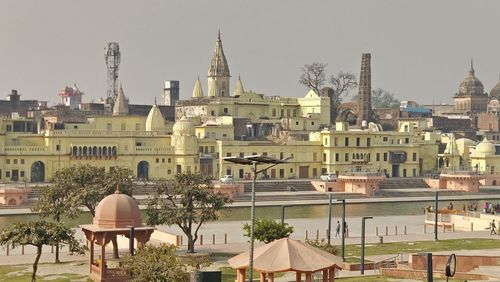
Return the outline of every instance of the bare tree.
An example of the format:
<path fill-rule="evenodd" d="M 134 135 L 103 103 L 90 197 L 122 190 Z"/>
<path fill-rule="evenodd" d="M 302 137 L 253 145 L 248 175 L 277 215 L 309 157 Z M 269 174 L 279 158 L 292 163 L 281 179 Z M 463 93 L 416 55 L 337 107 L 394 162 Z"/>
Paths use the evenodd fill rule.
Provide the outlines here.
<path fill-rule="evenodd" d="M 343 98 L 342 96 L 347 96 L 350 90 L 358 85 L 355 75 L 351 73 L 347 72 L 342 72 L 342 71 L 337 74 L 330 77 L 331 88 L 333 89 L 333 97 L 329 97 L 331 98 L 332 105 L 337 105 L 341 103 Z"/>
<path fill-rule="evenodd" d="M 313 64 L 306 64 L 301 68 L 302 73 L 299 80 L 299 83 L 310 89 L 313 89 L 318 95 L 321 93 L 321 89 L 327 80 L 326 75 L 326 70 L 327 64 L 316 62 L 311 63 Z"/>

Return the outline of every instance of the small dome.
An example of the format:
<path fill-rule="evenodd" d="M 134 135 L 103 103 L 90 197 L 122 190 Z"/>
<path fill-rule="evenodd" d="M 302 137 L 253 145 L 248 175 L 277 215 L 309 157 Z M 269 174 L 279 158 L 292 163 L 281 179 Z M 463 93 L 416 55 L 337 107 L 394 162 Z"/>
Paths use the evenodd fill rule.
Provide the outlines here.
<path fill-rule="evenodd" d="M 496 149 L 495 150 L 495 145 L 490 142 L 487 138 L 484 138 L 483 141 L 478 144 L 475 149 L 473 153 L 475 155 L 495 155 Z"/>
<path fill-rule="evenodd" d="M 165 121 L 160 110 L 155 101 L 155 103 L 152 107 L 147 117 L 146 122 L 146 131 L 164 131 L 165 129 Z"/>
<path fill-rule="evenodd" d="M 499 77 L 499 82 L 494 86 L 490 92 L 489 97 L 491 99 L 495 99 L 500 100 L 500 79 Z"/>
<path fill-rule="evenodd" d="M 179 135 L 194 136 L 195 134 L 195 127 L 192 122 L 187 119 L 187 117 L 183 116 L 180 120 L 175 123 L 173 127 L 173 131 L 174 135 Z"/>
<path fill-rule="evenodd" d="M 471 61 L 471 68 L 469 72 L 469 74 L 460 84 L 458 94 L 460 96 L 478 96 L 485 95 L 484 88 L 484 87 L 481 81 L 476 77 L 475 76 L 475 72 Z"/>
<path fill-rule="evenodd" d="M 142 225 L 141 215 L 137 201 L 131 197 L 118 191 L 117 191 L 101 200 L 96 208 L 93 224 L 101 228 L 124 228 L 132 226 L 138 227 Z"/>

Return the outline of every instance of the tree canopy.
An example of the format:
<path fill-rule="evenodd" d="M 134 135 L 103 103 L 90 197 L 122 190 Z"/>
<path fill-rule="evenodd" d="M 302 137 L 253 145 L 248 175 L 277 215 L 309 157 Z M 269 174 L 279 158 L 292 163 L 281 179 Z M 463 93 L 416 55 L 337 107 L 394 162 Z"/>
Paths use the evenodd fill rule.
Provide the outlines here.
<path fill-rule="evenodd" d="M 400 100 L 396 98 L 395 99 L 395 94 L 380 88 L 379 88 L 372 90 L 372 107 L 375 108 L 399 108 L 400 104 Z"/>
<path fill-rule="evenodd" d="M 233 201 L 226 195 L 215 191 L 214 187 L 210 178 L 204 175 L 187 172 L 176 174 L 172 180 L 158 180 L 153 197 L 149 199 L 147 208 L 148 224 L 153 225 L 164 224 L 169 225 L 177 225 L 188 238 L 188 252 L 194 252 L 194 244 L 198 238 L 198 231 L 203 224 L 210 221 L 214 221 L 218 219 L 223 208 Z"/>
<path fill-rule="evenodd" d="M 254 225 L 254 238 L 259 241 L 266 243 L 266 244 L 278 239 L 289 237 L 293 232 L 293 227 L 288 225 L 287 223 L 283 223 L 270 219 L 256 219 Z M 250 232 L 251 226 L 247 223 L 243 225 L 244 232 L 244 236 L 250 237 Z"/>
<path fill-rule="evenodd" d="M 185 281 L 189 281 L 189 275 L 186 267 L 175 255 L 176 246 L 164 244 L 157 246 L 147 244 L 144 248 L 138 249 L 135 255 L 126 257 L 123 263 L 124 268 L 128 270 L 131 276 L 129 281 L 134 282 L 150 281 L 163 282 L 177 281 L 181 282 Z"/>
<path fill-rule="evenodd" d="M 42 249 L 43 245 L 48 245 L 55 246 L 61 243 L 68 245 L 71 252 L 83 253 L 84 249 L 74 237 L 74 231 L 60 224 L 41 220 L 13 224 L 10 228 L 6 228 L 0 231 L 0 245 L 4 245 L 8 244 L 14 248 L 21 245 L 34 245 L 37 249 L 37 253 L 33 264 L 32 281 L 36 281 L 36 273 L 39 260 L 42 253 Z"/>

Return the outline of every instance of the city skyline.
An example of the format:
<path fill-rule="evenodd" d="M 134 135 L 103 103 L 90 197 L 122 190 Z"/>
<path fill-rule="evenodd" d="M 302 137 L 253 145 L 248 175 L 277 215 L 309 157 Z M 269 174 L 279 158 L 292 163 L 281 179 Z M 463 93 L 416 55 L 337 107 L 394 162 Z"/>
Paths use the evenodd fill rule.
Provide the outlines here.
<path fill-rule="evenodd" d="M 3 44 L 0 50 L 0 94 L 6 95 L 13 89 L 18 89 L 23 99 L 41 99 L 54 103 L 59 101 L 57 93 L 62 87 L 76 83 L 85 94 L 84 101 L 106 96 L 106 66 L 104 60 L 104 47 L 107 42 L 119 42 L 122 53 L 119 78 L 132 104 L 149 104 L 161 96 L 164 80 L 180 80 L 181 100 L 190 98 L 196 78 L 200 76 L 205 96 L 207 92 L 206 76 L 219 28 L 232 77 L 230 90 L 233 91 L 237 78 L 240 74 L 245 88 L 267 95 L 303 97 L 308 91 L 298 83 L 302 65 L 316 61 L 328 63 L 328 72 L 349 71 L 359 77 L 361 53 L 368 52 L 372 54 L 372 87 L 391 91 L 401 100 L 416 100 L 422 103 L 451 103 L 459 84 L 468 73 L 470 59 L 474 57 L 474 67 L 487 92 L 498 82 L 500 70 L 500 56 L 496 49 L 500 40 L 494 36 L 500 20 L 496 15 L 500 5 L 497 1 L 483 1 L 479 3 L 468 1 L 423 1 L 415 2 L 387 1 L 383 2 L 351 1 L 319 2 L 312 4 L 298 1 L 269 3 L 263 1 L 250 3 L 229 1 L 209 2 L 176 2 L 150 1 L 143 5 L 126 1 L 84 2 L 49 1 L 42 4 L 35 1 L 3 1 L 0 5 L 0 32 Z"/>

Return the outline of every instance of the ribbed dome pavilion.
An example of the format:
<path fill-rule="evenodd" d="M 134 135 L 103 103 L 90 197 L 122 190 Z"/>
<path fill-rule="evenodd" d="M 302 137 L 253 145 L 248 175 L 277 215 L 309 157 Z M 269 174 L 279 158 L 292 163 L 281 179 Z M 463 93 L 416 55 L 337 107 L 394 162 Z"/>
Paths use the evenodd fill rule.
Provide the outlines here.
<path fill-rule="evenodd" d="M 139 227 L 142 226 L 142 222 L 141 215 L 137 201 L 131 197 L 117 190 L 114 194 L 109 195 L 100 201 L 96 209 L 93 224 L 100 228 L 127 228 L 131 226 Z"/>
<path fill-rule="evenodd" d="M 489 96 L 490 100 L 495 99 L 500 100 L 500 76 L 499 74 L 499 79 L 498 83 L 494 86 L 490 92 Z"/>
<path fill-rule="evenodd" d="M 165 121 L 161 112 L 157 105 L 155 99 L 155 103 L 152 107 L 147 117 L 146 122 L 146 131 L 161 131 L 165 130 Z"/>
<path fill-rule="evenodd" d="M 471 60 L 471 69 L 470 67 L 469 75 L 461 82 L 459 87 L 458 96 L 480 96 L 485 95 L 483 83 L 476 77 L 475 76 L 475 72 L 473 67 L 473 63 Z"/>
<path fill-rule="evenodd" d="M 194 136 L 195 134 L 195 127 L 192 122 L 187 119 L 187 117 L 183 116 L 180 120 L 175 123 L 173 127 L 173 134 L 175 135 Z"/>

